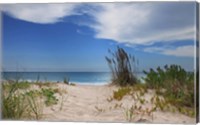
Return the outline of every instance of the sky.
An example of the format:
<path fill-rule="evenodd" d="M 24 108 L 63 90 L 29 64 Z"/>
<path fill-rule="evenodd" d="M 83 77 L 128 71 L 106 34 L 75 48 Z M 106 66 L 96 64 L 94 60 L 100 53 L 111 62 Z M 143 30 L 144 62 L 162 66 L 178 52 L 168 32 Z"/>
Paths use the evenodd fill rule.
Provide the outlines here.
<path fill-rule="evenodd" d="M 139 70 L 141 71 L 166 65 L 177 64 L 189 71 L 194 71 L 195 43 L 195 12 L 196 2 L 190 2 L 133 2 L 131 3 L 76 3 L 72 4 L 68 3 L 62 4 L 5 4 L 1 6 L 2 18 L 2 37 L 3 35 L 2 45 L 3 70 L 8 71 L 90 71 L 94 72 L 109 71 L 109 68 L 105 59 L 105 56 L 109 56 L 108 49 L 115 51 L 117 46 L 121 47 L 127 52 L 135 56 L 139 61 Z"/>

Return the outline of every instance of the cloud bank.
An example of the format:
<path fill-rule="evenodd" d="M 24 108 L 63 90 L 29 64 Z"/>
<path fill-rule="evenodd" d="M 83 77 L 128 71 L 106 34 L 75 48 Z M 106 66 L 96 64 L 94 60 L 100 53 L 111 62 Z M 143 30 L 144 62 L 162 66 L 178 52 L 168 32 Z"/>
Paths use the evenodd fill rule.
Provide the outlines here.
<path fill-rule="evenodd" d="M 95 31 L 95 37 L 103 39 L 110 39 L 116 41 L 116 42 L 125 44 L 129 46 L 145 45 L 146 46 L 161 42 L 164 43 L 175 42 L 183 40 L 195 40 L 195 2 L 166 2 L 158 3 L 160 2 L 152 3 L 149 2 L 145 3 L 101 3 L 81 4 L 82 6 L 79 4 L 29 4 L 3 5 L 2 10 L 10 15 L 15 18 L 26 21 L 35 23 L 46 24 L 60 22 L 64 17 L 74 15 L 81 15 L 86 14 L 90 16 L 94 19 L 95 23 L 87 23 L 85 24 Z M 149 52 L 158 52 L 162 54 L 168 55 L 181 56 L 192 57 L 193 55 L 194 47 L 190 46 L 180 46 L 172 49 L 166 48 L 151 48 L 147 47 L 144 51 Z"/>
<path fill-rule="evenodd" d="M 153 47 L 145 48 L 144 50 L 145 52 L 158 53 L 166 55 L 169 55 L 183 57 L 194 57 L 195 53 L 195 47 L 192 45 L 188 45 L 186 46 L 181 46 L 176 48 L 172 47 L 165 47 L 167 48 L 161 47 Z"/>
<path fill-rule="evenodd" d="M 152 44 L 156 42 L 164 42 L 182 40 L 190 39 L 194 39 L 195 28 L 194 4 L 190 3 L 137 3 L 133 4 L 127 3 L 123 4 L 119 3 L 115 4 L 105 4 L 101 4 L 104 10 L 100 12 L 92 13 L 98 23 L 91 26 L 97 31 L 96 38 L 103 38 L 112 39 L 121 43 L 138 44 L 147 45 Z"/>
<path fill-rule="evenodd" d="M 22 20 L 30 22 L 35 23 L 43 24 L 54 23 L 62 21 L 62 19 L 63 17 L 75 14 L 75 6 L 76 8 L 77 4 L 40 4 L 12 4 L 10 5 L 3 5 L 1 9 L 5 12 L 12 16 L 13 17 Z"/>

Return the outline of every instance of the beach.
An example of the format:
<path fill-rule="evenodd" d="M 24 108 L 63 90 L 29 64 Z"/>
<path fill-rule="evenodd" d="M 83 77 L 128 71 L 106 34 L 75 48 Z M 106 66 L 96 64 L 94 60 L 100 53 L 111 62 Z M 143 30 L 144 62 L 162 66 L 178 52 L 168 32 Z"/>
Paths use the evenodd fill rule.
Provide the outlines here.
<path fill-rule="evenodd" d="M 163 111 L 157 110 L 153 112 L 149 115 L 134 114 L 131 119 L 127 119 L 126 112 L 128 108 L 129 110 L 131 106 L 135 104 L 135 100 L 129 95 L 124 96 L 122 100 L 118 101 L 119 100 L 114 100 L 110 101 L 109 99 L 112 95 L 114 91 L 120 87 L 108 85 L 69 85 L 62 83 L 57 83 L 49 87 L 54 88 L 61 90 L 61 93 L 57 93 L 56 96 L 59 100 L 57 104 L 52 106 L 45 106 L 43 110 L 43 117 L 39 120 L 44 121 L 53 121 L 86 122 L 126 122 L 157 123 L 195 123 L 195 118 L 184 115 L 177 112 Z M 145 109 L 151 109 L 152 105 L 149 100 L 156 94 L 153 90 L 148 90 L 143 97 L 146 101 L 146 103 L 140 106 Z M 32 85 L 31 89 L 39 89 L 37 85 Z"/>
<path fill-rule="evenodd" d="M 197 121 L 198 97 L 199 77 L 199 59 L 194 51 L 198 50 L 196 47 L 198 40 L 196 40 L 197 34 L 194 29 L 197 25 L 196 21 L 197 2 L 164 2 L 160 3 L 150 2 L 132 2 L 84 3 L 66 3 L 58 4 L 54 3 L 36 4 L 3 4 L 1 8 L 2 18 L 2 52 L 1 75 L 1 85 L 0 90 L 2 95 L 0 100 L 1 106 L 1 120 L 26 121 L 91 122 L 137 123 L 142 123 L 195 124 Z"/>

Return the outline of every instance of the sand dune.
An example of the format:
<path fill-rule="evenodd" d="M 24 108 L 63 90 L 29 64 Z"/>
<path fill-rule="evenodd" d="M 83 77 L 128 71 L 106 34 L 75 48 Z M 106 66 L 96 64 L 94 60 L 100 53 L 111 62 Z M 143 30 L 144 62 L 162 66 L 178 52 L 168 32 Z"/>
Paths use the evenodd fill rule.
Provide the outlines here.
<path fill-rule="evenodd" d="M 99 86 L 80 85 L 72 86 L 60 83 L 55 87 L 57 87 L 68 92 L 62 96 L 58 94 L 56 95 L 59 99 L 59 103 L 58 104 L 51 107 L 46 107 L 44 110 L 44 118 L 41 120 L 50 121 L 71 121 L 94 122 L 137 122 L 160 123 L 195 123 L 195 119 L 179 113 L 174 113 L 165 111 L 157 111 L 153 112 L 153 118 L 149 116 L 146 115 L 142 116 L 138 115 L 134 115 L 132 120 L 130 121 L 127 120 L 125 111 L 129 108 L 134 104 L 134 100 L 129 96 L 124 97 L 121 101 L 116 101 L 116 100 L 109 102 L 107 99 L 112 95 L 113 91 L 117 89 L 117 88 L 118 87 L 105 85 Z M 147 91 L 149 92 L 144 95 L 145 100 L 150 100 L 150 98 L 154 95 L 154 91 Z M 142 106 L 146 107 L 150 107 L 153 105 L 149 103 L 146 104 Z"/>

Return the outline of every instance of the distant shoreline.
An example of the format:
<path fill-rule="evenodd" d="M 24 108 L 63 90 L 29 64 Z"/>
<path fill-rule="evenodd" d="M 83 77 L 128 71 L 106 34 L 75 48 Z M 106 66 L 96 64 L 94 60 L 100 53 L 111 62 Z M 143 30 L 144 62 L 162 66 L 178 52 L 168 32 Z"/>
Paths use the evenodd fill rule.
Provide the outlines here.
<path fill-rule="evenodd" d="M 111 73 L 105 72 L 4 72 L 2 75 L 4 80 L 14 80 L 19 79 L 25 81 L 33 82 L 37 81 L 44 82 L 56 82 L 56 83 L 60 82 L 64 82 L 64 79 L 68 80 L 68 81 L 73 83 L 88 84 L 93 83 L 100 84 L 104 84 L 110 81 L 111 79 Z"/>
<path fill-rule="evenodd" d="M 74 83 L 82 85 L 104 85 L 110 83 L 111 81 L 112 74 L 109 72 L 3 72 L 2 77 L 3 80 L 17 80 L 17 79 L 21 81 L 34 82 L 38 81 L 43 83 L 46 82 L 52 82 L 57 83 L 64 82 L 64 78 L 65 79 L 69 80 L 70 83 Z M 145 82 L 141 78 L 146 76 L 144 74 L 139 74 L 138 77 L 142 82 Z"/>

